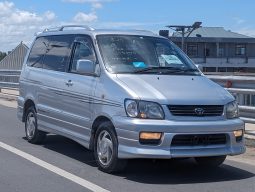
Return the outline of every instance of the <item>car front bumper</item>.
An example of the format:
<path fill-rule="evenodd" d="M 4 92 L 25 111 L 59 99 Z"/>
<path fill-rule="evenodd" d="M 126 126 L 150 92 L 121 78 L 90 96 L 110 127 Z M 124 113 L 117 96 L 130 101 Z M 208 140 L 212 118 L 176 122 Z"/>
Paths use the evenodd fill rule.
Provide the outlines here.
<path fill-rule="evenodd" d="M 245 152 L 244 137 L 241 141 L 237 142 L 235 137 L 233 131 L 242 129 L 244 131 L 244 122 L 239 119 L 226 120 L 208 121 L 181 121 L 159 120 L 148 120 L 134 119 L 126 117 L 114 117 L 113 121 L 115 126 L 119 144 L 118 149 L 118 157 L 126 159 L 137 158 L 166 159 L 174 158 L 193 157 L 213 156 L 228 155 L 237 155 Z M 173 146 L 171 145 L 173 137 L 176 135 L 183 135 L 183 134 L 187 135 L 192 134 L 192 135 L 199 134 L 225 134 L 227 139 L 225 144 L 213 145 Z M 162 132 L 163 134 L 161 141 L 158 145 L 148 145 L 140 144 L 139 139 L 139 133 L 143 131 L 154 132 Z"/>

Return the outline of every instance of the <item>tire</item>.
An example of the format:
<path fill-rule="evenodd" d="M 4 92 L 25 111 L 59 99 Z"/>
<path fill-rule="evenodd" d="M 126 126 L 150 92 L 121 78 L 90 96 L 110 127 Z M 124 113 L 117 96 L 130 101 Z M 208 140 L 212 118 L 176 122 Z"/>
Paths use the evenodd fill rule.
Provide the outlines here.
<path fill-rule="evenodd" d="M 125 169 L 128 160 L 118 159 L 118 142 L 114 127 L 111 122 L 104 122 L 99 125 L 95 135 L 94 150 L 94 155 L 98 166 L 101 171 L 108 173 L 114 173 L 119 172 Z"/>
<path fill-rule="evenodd" d="M 26 112 L 25 121 L 25 132 L 27 141 L 33 144 L 39 144 L 43 142 L 46 136 L 46 133 L 38 130 L 37 121 L 37 114 L 35 109 L 34 106 L 30 106 Z"/>
<path fill-rule="evenodd" d="M 226 157 L 225 154 L 224 156 L 220 156 L 206 157 L 196 157 L 195 159 L 199 166 L 211 168 L 209 167 L 217 167 L 221 165 L 225 161 Z"/>

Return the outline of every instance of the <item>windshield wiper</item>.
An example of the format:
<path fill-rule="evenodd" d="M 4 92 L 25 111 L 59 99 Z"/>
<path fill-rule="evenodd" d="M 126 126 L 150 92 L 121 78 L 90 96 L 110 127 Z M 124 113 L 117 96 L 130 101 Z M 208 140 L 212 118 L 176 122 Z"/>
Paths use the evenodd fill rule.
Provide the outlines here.
<path fill-rule="evenodd" d="M 152 71 L 155 72 L 164 74 L 169 73 L 180 73 L 184 72 L 182 73 L 189 72 L 198 72 L 198 70 L 196 69 L 189 68 L 185 68 L 169 67 L 164 67 L 161 66 L 157 67 L 150 67 L 138 70 L 133 73 L 140 73 L 149 72 L 151 73 Z"/>
<path fill-rule="evenodd" d="M 147 72 L 155 70 L 162 69 L 166 68 L 167 67 L 147 67 L 149 68 L 145 68 L 134 71 L 134 73 L 140 73 Z M 157 72 L 156 70 L 155 72 Z"/>
<path fill-rule="evenodd" d="M 197 72 L 198 70 L 197 69 L 189 68 L 173 68 L 173 71 L 176 72 Z"/>

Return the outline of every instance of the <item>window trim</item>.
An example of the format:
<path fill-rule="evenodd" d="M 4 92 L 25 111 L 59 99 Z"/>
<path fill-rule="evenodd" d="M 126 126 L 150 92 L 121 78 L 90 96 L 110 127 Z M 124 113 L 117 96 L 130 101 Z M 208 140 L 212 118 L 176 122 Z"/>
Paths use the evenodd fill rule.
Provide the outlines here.
<path fill-rule="evenodd" d="M 242 43 L 238 44 L 235 44 L 235 56 L 244 56 L 242 57 L 246 56 L 247 51 L 247 47 L 246 44 Z M 241 51 L 239 55 L 237 52 L 237 50 L 240 49 L 240 51 L 243 47 L 245 51 L 244 50 L 244 54 L 241 54 Z"/>

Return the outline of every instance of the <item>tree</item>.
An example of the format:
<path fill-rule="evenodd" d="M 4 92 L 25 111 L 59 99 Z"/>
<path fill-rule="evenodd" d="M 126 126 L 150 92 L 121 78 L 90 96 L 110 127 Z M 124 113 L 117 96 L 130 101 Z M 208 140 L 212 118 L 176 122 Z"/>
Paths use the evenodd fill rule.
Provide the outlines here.
<path fill-rule="evenodd" d="M 6 56 L 8 55 L 4 52 L 1 52 L 0 50 L 0 61 Z"/>

